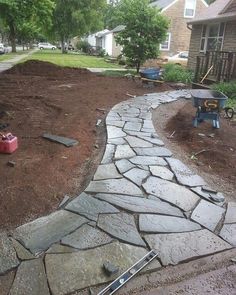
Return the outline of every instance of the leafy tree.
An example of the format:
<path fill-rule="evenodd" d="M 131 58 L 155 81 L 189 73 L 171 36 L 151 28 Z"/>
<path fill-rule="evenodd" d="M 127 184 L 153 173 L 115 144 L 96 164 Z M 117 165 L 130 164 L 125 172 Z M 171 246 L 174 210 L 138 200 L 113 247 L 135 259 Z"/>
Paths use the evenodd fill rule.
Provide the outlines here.
<path fill-rule="evenodd" d="M 121 0 L 118 6 L 120 16 L 121 20 L 121 24 L 125 25 L 125 30 L 119 33 L 115 40 L 123 47 L 123 54 L 127 57 L 128 61 L 132 63 L 136 68 L 137 72 L 139 72 L 140 67 L 143 62 L 150 58 L 155 58 L 158 56 L 159 48 L 160 43 L 165 40 L 168 27 L 169 23 L 166 17 L 160 14 L 159 10 L 155 8 L 149 6 L 149 0 Z"/>
<path fill-rule="evenodd" d="M 119 5 L 120 0 L 111 0 L 109 4 L 106 7 L 104 13 L 104 23 L 106 28 L 111 30 L 115 28 L 116 26 L 120 25 L 120 21 L 118 5 Z"/>
<path fill-rule="evenodd" d="M 28 23 L 28 25 L 37 25 L 38 28 L 41 28 L 50 24 L 51 16 L 54 5 L 53 0 L 9 0 L 0 0 L 0 17 L 5 24 L 9 29 L 9 37 L 11 44 L 13 52 L 16 52 L 16 39 L 18 35 L 25 25 Z M 27 31 L 24 29 L 25 33 Z"/>
<path fill-rule="evenodd" d="M 60 39 L 62 46 L 62 51 L 64 54 L 65 50 L 64 43 L 69 39 L 77 35 L 83 35 L 90 32 L 103 27 L 102 16 L 104 7 L 106 3 L 105 0 L 55 0 L 56 5 L 53 16 L 53 21 L 52 34 Z"/>

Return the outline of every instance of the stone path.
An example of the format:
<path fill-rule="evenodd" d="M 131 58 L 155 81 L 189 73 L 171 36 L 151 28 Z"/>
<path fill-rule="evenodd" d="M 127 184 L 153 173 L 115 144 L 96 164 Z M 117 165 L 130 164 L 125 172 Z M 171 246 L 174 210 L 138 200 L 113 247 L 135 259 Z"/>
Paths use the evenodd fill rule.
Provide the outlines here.
<path fill-rule="evenodd" d="M 186 167 L 183 163 L 173 157 L 171 151 L 166 148 L 153 128 L 151 110 L 164 103 L 170 103 L 181 97 L 189 98 L 188 90 L 144 95 L 121 103 L 113 107 L 106 119 L 108 139 L 104 156 L 92 180 L 83 193 L 72 200 L 67 200 L 56 212 L 18 227 L 10 234 L 0 234 L 0 289 L 12 269 L 16 276 L 11 276 L 12 284 L 8 285 L 9 294 L 26 295 L 52 294 L 57 295 L 72 294 L 78 290 L 113 280 L 103 271 L 103 264 L 108 262 L 119 269 L 119 274 L 146 254 L 150 249 L 154 249 L 159 253 L 159 257 L 147 267 L 151 271 L 167 265 L 174 265 L 184 261 L 227 250 L 236 246 L 236 202 L 226 204 L 222 194 L 208 187 L 205 181 Z"/>

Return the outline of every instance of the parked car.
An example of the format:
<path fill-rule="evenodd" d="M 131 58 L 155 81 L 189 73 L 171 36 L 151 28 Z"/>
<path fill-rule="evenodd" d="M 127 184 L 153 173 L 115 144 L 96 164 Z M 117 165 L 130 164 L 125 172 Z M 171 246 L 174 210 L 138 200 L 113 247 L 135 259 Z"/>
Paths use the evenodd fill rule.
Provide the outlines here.
<path fill-rule="evenodd" d="M 39 43 L 38 46 L 38 47 L 40 50 L 47 49 L 55 50 L 56 48 L 56 46 L 49 43 L 45 43 L 47 42 L 43 43 Z"/>
<path fill-rule="evenodd" d="M 4 54 L 9 52 L 8 47 L 7 49 L 7 45 L 6 47 L 3 43 L 0 43 L 0 54 Z"/>
<path fill-rule="evenodd" d="M 168 63 L 172 63 L 177 64 L 184 66 L 187 66 L 188 56 L 188 52 L 186 51 L 182 51 L 184 52 L 179 52 L 179 53 L 170 57 L 168 57 Z"/>

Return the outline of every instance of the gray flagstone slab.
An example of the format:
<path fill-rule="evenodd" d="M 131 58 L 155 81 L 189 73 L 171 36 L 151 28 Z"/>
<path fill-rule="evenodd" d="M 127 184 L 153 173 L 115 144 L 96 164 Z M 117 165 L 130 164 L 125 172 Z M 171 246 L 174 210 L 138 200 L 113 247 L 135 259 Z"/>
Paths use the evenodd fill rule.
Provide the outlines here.
<path fill-rule="evenodd" d="M 180 208 L 185 211 L 189 211 L 193 209 L 196 205 L 199 200 L 198 196 L 188 189 L 182 186 L 166 180 L 151 176 L 147 180 L 142 186 L 148 194 L 150 194 L 160 198 Z"/>
<path fill-rule="evenodd" d="M 15 267 L 19 264 L 19 260 L 17 258 L 16 253 L 11 240 L 9 239 L 5 233 L 0 234 L 0 275 L 6 272 Z"/>
<path fill-rule="evenodd" d="M 121 128 L 113 126 L 107 126 L 107 129 L 108 139 L 117 138 L 123 137 L 126 136 L 126 133 L 123 132 Z"/>
<path fill-rule="evenodd" d="M 132 157 L 136 155 L 134 151 L 131 149 L 129 145 L 118 145 L 115 152 L 115 157 L 114 155 L 115 160 L 124 159 L 124 158 L 128 158 Z"/>
<path fill-rule="evenodd" d="M 171 168 L 171 169 L 174 173 L 179 183 L 187 186 L 191 186 L 191 187 L 204 185 L 206 184 L 204 180 L 199 176 L 194 173 L 184 164 L 179 160 L 177 159 L 172 158 L 168 158 L 166 159 Z"/>
<path fill-rule="evenodd" d="M 116 168 L 115 164 L 111 163 L 109 164 L 99 165 L 96 172 L 94 176 L 94 180 L 108 179 L 115 178 L 121 178 L 122 176 L 123 175 L 119 174 Z"/>
<path fill-rule="evenodd" d="M 224 224 L 220 232 L 220 236 L 229 243 L 233 246 L 236 247 L 236 223 L 232 224 Z"/>
<path fill-rule="evenodd" d="M 229 202 L 227 206 L 227 209 L 225 218 L 224 223 L 236 223 L 236 202 Z"/>
<path fill-rule="evenodd" d="M 170 264 L 174 265 L 179 263 L 179 262 L 215 253 L 232 248 L 232 246 L 211 232 L 205 229 L 192 232 L 177 233 L 163 234 L 151 234 L 144 237 L 150 248 L 158 251 L 161 260 L 164 266 Z"/>
<path fill-rule="evenodd" d="M 160 166 L 150 166 L 150 170 L 153 176 L 156 176 L 162 178 L 162 179 L 171 180 L 173 179 L 174 175 L 168 168 Z"/>
<path fill-rule="evenodd" d="M 139 118 L 133 117 L 123 116 L 122 119 L 122 121 L 131 122 L 143 123 L 142 122 L 143 120 Z"/>
<path fill-rule="evenodd" d="M 213 231 L 215 230 L 218 224 L 222 218 L 225 211 L 225 209 L 215 205 L 211 203 L 204 200 L 201 200 L 197 207 L 194 210 L 191 216 L 191 219 L 197 222 L 205 227 L 210 230 Z"/>
<path fill-rule="evenodd" d="M 202 187 L 192 187 L 191 190 L 196 193 L 201 197 L 219 206 L 223 206 L 225 202 L 226 201 L 220 202 L 215 202 L 213 198 L 212 200 L 211 194 L 212 195 L 214 194 L 213 193 L 209 193 L 203 190 Z M 221 194 L 222 193 L 217 193 L 213 195 L 218 196 L 220 200 Z"/>
<path fill-rule="evenodd" d="M 84 193 L 83 193 L 77 197 L 66 206 L 65 209 L 79 214 L 84 216 L 92 220 L 97 221 L 98 215 L 101 213 L 116 213 L 120 211 L 111 205 L 105 202 L 100 201 Z"/>
<path fill-rule="evenodd" d="M 143 128 L 142 127 L 141 132 L 145 132 L 149 133 L 150 131 L 150 133 L 155 132 L 155 129 L 153 128 Z"/>
<path fill-rule="evenodd" d="M 124 121 L 119 121 L 121 120 L 117 121 L 115 120 L 113 121 L 109 120 L 107 123 L 107 125 L 115 126 L 118 127 L 123 128 L 123 127 L 125 123 Z"/>
<path fill-rule="evenodd" d="M 67 246 L 59 244 L 54 244 L 45 252 L 48 253 L 54 254 L 63 253 L 71 253 L 79 251 L 79 250 L 72 247 Z"/>
<path fill-rule="evenodd" d="M 110 236 L 103 232 L 87 224 L 86 224 L 81 227 L 72 233 L 62 238 L 61 243 L 75 248 L 81 249 L 81 250 L 93 248 L 107 244 L 112 242 L 113 240 Z"/>
<path fill-rule="evenodd" d="M 147 254 L 147 251 L 143 248 L 126 244 L 122 244 L 117 242 L 86 251 L 80 251 L 76 253 L 58 254 L 47 254 L 45 260 L 48 280 L 52 295 L 65 295 L 84 288 L 110 281 L 111 277 L 107 276 L 103 270 L 103 265 L 105 261 L 109 261 L 114 265 L 119 266 L 119 271 L 118 276 Z M 156 260 L 156 264 L 160 267 L 160 265 Z"/>
<path fill-rule="evenodd" d="M 103 156 L 103 158 L 101 162 L 101 164 L 105 164 L 112 163 L 114 152 L 115 154 L 115 145 L 109 144 L 107 144 L 106 147 L 105 152 Z"/>
<path fill-rule="evenodd" d="M 124 139 L 126 139 L 128 143 L 132 148 L 137 147 L 153 147 L 153 144 L 146 141 L 142 139 L 137 138 L 137 137 L 132 136 L 128 136 Z"/>
<path fill-rule="evenodd" d="M 183 213 L 177 208 L 165 202 L 164 202 L 157 198 L 154 200 L 143 198 L 125 195 L 111 194 L 97 194 L 95 197 L 101 200 L 106 201 L 114 205 L 129 211 L 136 213 L 155 213 L 167 215 L 178 216 L 183 217 Z"/>
<path fill-rule="evenodd" d="M 111 180 L 91 181 L 89 185 L 85 190 L 86 192 L 99 193 L 115 193 L 132 195 L 137 196 L 142 196 L 143 194 L 139 187 L 134 184 L 126 179 L 111 179 Z"/>
<path fill-rule="evenodd" d="M 14 246 L 15 250 L 17 254 L 17 257 L 21 260 L 28 260 L 36 258 L 26 249 L 17 241 L 15 239 L 11 239 Z"/>
<path fill-rule="evenodd" d="M 150 136 L 151 137 L 144 136 L 141 134 L 140 134 L 136 136 L 138 136 L 138 137 L 143 139 L 148 142 L 152 143 L 152 144 L 160 146 L 164 146 L 164 142 L 161 140 L 157 138 L 153 138 Z"/>
<path fill-rule="evenodd" d="M 104 231 L 113 237 L 116 238 L 121 241 L 134 245 L 141 246 L 145 247 L 146 246 L 139 233 L 137 229 L 135 224 L 134 217 L 131 215 L 124 213 L 119 213 L 115 214 L 105 214 L 99 215 L 97 226 Z"/>
<path fill-rule="evenodd" d="M 15 273 L 14 271 L 10 271 L 5 274 L 0 276 L 0 288 L 1 292 L 0 294 L 3 295 L 9 295 L 9 292 L 13 282 L 14 281 Z M 0 72 L 1 70 L 1 65 L 0 67 Z"/>
<path fill-rule="evenodd" d="M 143 156 L 153 156 L 164 157 L 168 157 L 172 156 L 172 152 L 169 150 L 163 147 L 153 147 L 151 148 L 134 148 L 134 151 L 138 154 L 136 155 Z"/>
<path fill-rule="evenodd" d="M 141 186 L 141 185 L 145 178 L 146 179 L 150 174 L 150 172 L 148 171 L 143 170 L 138 168 L 134 168 L 128 171 L 129 172 L 124 173 L 124 176 L 136 184 L 136 185 Z"/>
<path fill-rule="evenodd" d="M 137 165 L 155 165 L 166 166 L 167 164 L 167 163 L 163 158 L 154 156 L 136 156 L 128 160 L 130 161 L 130 162 Z"/>
<path fill-rule="evenodd" d="M 44 262 L 40 259 L 33 259 L 35 260 L 23 261 L 19 266 L 11 289 L 9 295 L 50 295 L 43 263 Z"/>
<path fill-rule="evenodd" d="M 180 218 L 171 216 L 166 216 L 147 214 L 141 214 L 139 217 L 139 225 L 140 231 L 143 231 L 149 233 L 162 233 L 187 232 L 199 230 L 201 229 L 201 226 L 198 224 L 184 218 Z"/>
<path fill-rule="evenodd" d="M 116 161 L 115 164 L 121 174 L 122 173 L 127 172 L 129 170 L 135 167 L 135 165 L 130 162 L 130 161 L 126 159 L 121 159 L 123 160 Z"/>
<path fill-rule="evenodd" d="M 135 136 L 139 137 L 141 135 L 147 137 L 151 137 L 152 133 L 149 132 L 149 133 L 138 131 L 131 131 L 127 130 L 125 131 L 128 135 Z"/>
<path fill-rule="evenodd" d="M 29 223 L 23 225 L 17 228 L 13 233 L 14 238 L 18 240 L 28 249 L 34 254 L 45 250 L 52 244 L 60 240 L 64 236 L 76 229 L 80 226 L 88 221 L 88 219 L 73 213 L 69 212 L 65 210 L 58 210 L 47 216 L 39 218 Z"/>
<path fill-rule="evenodd" d="M 127 144 L 127 142 L 123 139 L 125 138 L 115 138 L 113 139 L 108 139 L 108 143 L 110 144 L 117 145 Z"/>
<path fill-rule="evenodd" d="M 152 121 L 153 120 L 149 120 L 145 119 L 143 123 L 143 128 L 152 129 L 154 128 Z"/>
<path fill-rule="evenodd" d="M 141 130 L 142 125 L 141 123 L 131 122 L 126 122 L 124 126 L 124 130 L 139 131 Z"/>

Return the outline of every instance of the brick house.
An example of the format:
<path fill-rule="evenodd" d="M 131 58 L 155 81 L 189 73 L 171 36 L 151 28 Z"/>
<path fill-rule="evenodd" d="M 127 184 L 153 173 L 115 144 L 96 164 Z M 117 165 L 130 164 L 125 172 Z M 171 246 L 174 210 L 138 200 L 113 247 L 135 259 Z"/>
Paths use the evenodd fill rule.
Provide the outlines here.
<path fill-rule="evenodd" d="M 224 80 L 225 81 L 236 77 L 236 0 L 216 0 L 216 1 L 190 21 L 188 22 L 188 26 L 192 29 L 190 44 L 188 66 L 191 69 L 195 70 L 201 75 L 205 73 L 212 67 L 213 67 L 210 73 L 211 76 L 214 76 L 216 81 Z"/>
<path fill-rule="evenodd" d="M 166 16 L 170 20 L 170 24 L 167 39 L 164 43 L 160 45 L 160 50 L 162 55 L 169 56 L 173 55 L 181 51 L 188 51 L 189 47 L 191 32 L 187 27 L 187 22 L 202 11 L 206 9 L 209 5 L 203 0 L 158 0 L 151 3 L 150 5 L 157 8 L 161 10 L 161 13 Z"/>

